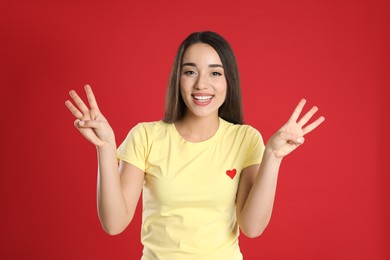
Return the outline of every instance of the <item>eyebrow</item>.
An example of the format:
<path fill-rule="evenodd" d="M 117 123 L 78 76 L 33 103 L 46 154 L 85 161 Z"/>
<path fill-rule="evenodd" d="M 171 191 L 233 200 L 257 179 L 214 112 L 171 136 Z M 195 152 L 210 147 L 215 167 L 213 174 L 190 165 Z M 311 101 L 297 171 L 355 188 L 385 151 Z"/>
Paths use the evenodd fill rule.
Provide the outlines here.
<path fill-rule="evenodd" d="M 196 67 L 196 64 L 194 63 L 189 62 L 187 63 L 182 64 L 182 67 L 187 66 L 191 66 Z M 209 64 L 209 67 L 212 68 L 220 67 L 222 68 L 224 67 L 220 64 Z"/>

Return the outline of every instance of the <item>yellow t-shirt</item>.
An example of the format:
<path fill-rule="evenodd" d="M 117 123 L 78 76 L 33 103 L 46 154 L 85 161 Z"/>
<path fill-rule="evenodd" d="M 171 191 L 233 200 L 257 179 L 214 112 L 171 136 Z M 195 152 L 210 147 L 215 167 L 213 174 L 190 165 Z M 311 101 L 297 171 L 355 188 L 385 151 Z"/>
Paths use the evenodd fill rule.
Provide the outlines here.
<path fill-rule="evenodd" d="M 238 260 L 243 258 L 238 245 L 239 228 L 236 219 L 235 202 L 241 172 L 244 168 L 261 162 L 264 146 L 260 133 L 252 127 L 247 125 L 234 125 L 220 118 L 219 128 L 213 137 L 205 141 L 196 143 L 184 140 L 179 134 L 173 124 L 167 124 L 162 121 L 145 123 L 141 123 L 133 128 L 118 149 L 118 158 L 139 168 L 145 172 L 145 181 L 143 191 L 143 206 L 141 240 L 144 247 L 142 260 L 188 260 L 192 259 L 207 260 Z"/>

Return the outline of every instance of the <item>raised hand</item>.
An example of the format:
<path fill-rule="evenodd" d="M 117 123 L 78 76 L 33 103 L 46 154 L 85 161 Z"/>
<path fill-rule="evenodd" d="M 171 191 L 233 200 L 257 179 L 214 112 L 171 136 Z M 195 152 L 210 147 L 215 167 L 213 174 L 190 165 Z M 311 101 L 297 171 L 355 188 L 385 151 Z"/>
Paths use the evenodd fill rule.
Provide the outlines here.
<path fill-rule="evenodd" d="M 108 143 L 115 145 L 115 136 L 113 131 L 108 122 L 99 109 L 91 87 L 89 85 L 85 85 L 85 90 L 90 108 L 88 107 L 73 89 L 69 93 L 76 105 L 75 107 L 70 100 L 66 100 L 65 104 L 76 118 L 74 124 L 83 136 L 92 143 L 97 146 L 102 146 Z"/>
<path fill-rule="evenodd" d="M 267 143 L 267 148 L 271 150 L 277 158 L 282 158 L 292 152 L 304 142 L 304 136 L 319 126 L 325 119 L 323 116 L 320 117 L 310 124 L 306 125 L 313 116 L 318 110 L 317 106 L 312 107 L 302 118 L 298 120 L 299 117 L 306 102 L 306 100 L 302 99 L 297 106 L 291 116 L 289 120 L 271 137 Z"/>

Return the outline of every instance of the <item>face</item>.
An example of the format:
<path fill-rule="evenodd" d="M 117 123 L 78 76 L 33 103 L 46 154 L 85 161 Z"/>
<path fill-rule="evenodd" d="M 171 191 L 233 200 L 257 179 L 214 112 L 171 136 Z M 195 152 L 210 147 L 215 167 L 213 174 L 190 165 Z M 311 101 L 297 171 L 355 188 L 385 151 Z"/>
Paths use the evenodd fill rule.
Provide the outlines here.
<path fill-rule="evenodd" d="M 227 88 L 227 84 L 222 63 L 217 52 L 210 45 L 202 43 L 196 43 L 188 47 L 183 57 L 180 79 L 180 87 L 181 95 L 186 106 L 186 112 L 185 116 L 206 117 L 218 117 L 218 109 L 223 103 L 226 97 Z"/>

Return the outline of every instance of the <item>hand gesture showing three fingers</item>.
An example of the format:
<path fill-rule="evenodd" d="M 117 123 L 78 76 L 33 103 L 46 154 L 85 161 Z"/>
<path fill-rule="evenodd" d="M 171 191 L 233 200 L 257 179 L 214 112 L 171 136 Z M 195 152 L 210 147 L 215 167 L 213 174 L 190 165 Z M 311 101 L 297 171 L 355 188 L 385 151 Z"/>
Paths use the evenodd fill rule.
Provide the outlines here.
<path fill-rule="evenodd" d="M 75 107 L 69 99 L 65 103 L 71 112 L 76 118 L 74 124 L 76 127 L 85 138 L 97 146 L 102 146 L 107 143 L 115 145 L 115 136 L 113 131 L 108 122 L 99 109 L 95 98 L 91 88 L 89 85 L 85 85 L 85 90 L 90 108 L 89 108 L 73 89 L 69 93 L 76 105 Z"/>
<path fill-rule="evenodd" d="M 291 116 L 287 123 L 282 126 L 269 140 L 267 144 L 267 148 L 271 149 L 271 150 L 277 158 L 282 158 L 292 152 L 304 142 L 304 136 L 308 133 L 312 131 L 320 125 L 325 119 L 323 116 L 320 117 L 309 125 L 306 125 L 308 122 L 318 110 L 317 106 L 312 107 L 302 118 L 298 120 L 299 117 L 306 102 L 306 100 L 302 99 L 297 106 Z"/>

